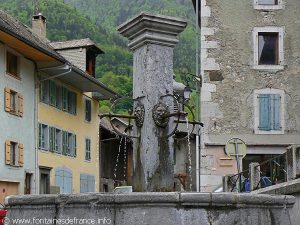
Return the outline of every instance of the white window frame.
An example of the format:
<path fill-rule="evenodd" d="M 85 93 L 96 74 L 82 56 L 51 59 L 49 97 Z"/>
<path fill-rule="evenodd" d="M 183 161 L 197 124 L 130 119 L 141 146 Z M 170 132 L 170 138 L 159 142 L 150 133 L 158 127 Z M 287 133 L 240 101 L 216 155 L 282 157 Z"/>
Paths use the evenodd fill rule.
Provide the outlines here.
<path fill-rule="evenodd" d="M 278 10 L 283 9 L 283 2 L 282 0 L 278 0 L 278 4 L 276 5 L 270 5 L 272 4 L 268 5 L 258 4 L 258 0 L 253 0 L 253 3 L 254 9 L 259 10 Z"/>
<path fill-rule="evenodd" d="M 254 102 L 253 101 L 254 109 L 254 133 L 257 134 L 284 134 L 285 126 L 285 119 L 284 121 L 285 115 L 285 93 L 283 90 L 270 88 L 265 88 L 267 89 L 254 90 L 253 98 Z M 268 131 L 260 130 L 259 127 L 259 116 L 260 118 L 259 111 L 259 98 L 258 98 L 260 94 L 277 94 L 281 96 L 281 101 L 280 108 L 281 106 L 280 117 L 281 129 L 279 130 L 272 130 Z"/>
<path fill-rule="evenodd" d="M 284 27 L 279 27 L 269 26 L 267 27 L 256 27 L 254 28 L 252 33 L 253 43 L 253 69 L 262 70 L 270 70 L 274 71 L 283 70 L 284 68 L 284 52 L 283 43 Z M 259 65 L 258 62 L 258 33 L 278 33 L 278 65 Z"/>
<path fill-rule="evenodd" d="M 39 125 L 41 125 L 41 131 L 39 128 L 39 133 L 40 131 L 43 132 L 43 126 L 45 126 L 46 131 L 45 138 L 45 142 L 44 140 L 45 145 L 44 147 L 40 146 L 39 145 L 39 149 L 43 151 L 47 151 L 48 153 L 50 145 L 49 144 L 50 133 L 49 130 L 49 125 L 45 123 L 41 122 L 39 122 Z"/>

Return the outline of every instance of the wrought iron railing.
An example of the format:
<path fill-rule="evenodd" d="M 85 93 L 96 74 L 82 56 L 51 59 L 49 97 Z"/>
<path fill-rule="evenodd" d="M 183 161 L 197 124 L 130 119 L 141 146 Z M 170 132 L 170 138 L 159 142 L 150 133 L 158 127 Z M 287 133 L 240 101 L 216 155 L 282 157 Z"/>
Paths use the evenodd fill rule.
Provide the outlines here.
<path fill-rule="evenodd" d="M 228 191 L 233 192 L 248 192 L 259 189 L 285 182 L 287 181 L 287 170 L 286 153 L 280 155 L 263 162 L 255 166 L 254 170 L 260 174 L 259 179 L 257 183 L 251 185 L 251 175 L 249 169 L 237 174 L 230 176 L 229 175 L 227 180 L 229 189 Z"/>

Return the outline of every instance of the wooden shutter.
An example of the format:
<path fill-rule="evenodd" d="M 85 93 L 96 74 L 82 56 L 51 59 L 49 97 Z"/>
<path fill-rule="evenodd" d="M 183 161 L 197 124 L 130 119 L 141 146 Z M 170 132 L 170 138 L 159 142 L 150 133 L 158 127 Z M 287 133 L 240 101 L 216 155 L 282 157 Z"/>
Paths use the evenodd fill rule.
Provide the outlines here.
<path fill-rule="evenodd" d="M 272 112 L 273 118 L 272 116 L 273 124 L 272 129 L 275 130 L 280 130 L 281 128 L 281 96 L 277 94 L 272 96 L 273 108 L 273 114 Z"/>
<path fill-rule="evenodd" d="M 261 94 L 258 96 L 259 100 L 259 128 L 260 130 L 264 130 L 268 131 L 271 130 L 270 111 L 271 108 L 270 103 L 270 95 L 266 94 Z"/>
<path fill-rule="evenodd" d="M 87 175 L 85 174 L 80 174 L 80 193 L 83 193 L 88 192 L 88 184 Z"/>
<path fill-rule="evenodd" d="M 23 96 L 20 94 L 18 94 L 18 114 L 21 118 L 23 115 Z"/>
<path fill-rule="evenodd" d="M 70 171 L 66 169 L 64 169 L 63 172 L 64 173 L 63 182 L 64 192 L 62 193 L 72 193 L 72 175 L 71 171 Z"/>
<path fill-rule="evenodd" d="M 10 112 L 11 108 L 10 107 L 10 103 L 11 99 L 10 90 L 9 88 L 5 88 L 5 110 L 6 112 Z"/>
<path fill-rule="evenodd" d="M 55 186 L 61 187 L 60 188 L 60 193 L 64 193 L 63 186 L 63 171 L 59 169 L 57 171 L 56 169 L 55 178 Z"/>
<path fill-rule="evenodd" d="M 11 141 L 7 140 L 5 143 L 5 163 L 6 165 L 10 165 L 11 161 Z"/>
<path fill-rule="evenodd" d="M 18 147 L 19 152 L 19 156 L 18 163 L 20 167 L 21 165 L 21 168 L 24 164 L 24 148 L 23 144 L 19 144 Z"/>
<path fill-rule="evenodd" d="M 88 190 L 86 191 L 91 192 L 95 192 L 95 180 L 94 176 L 90 175 L 87 176 L 88 180 L 87 178 L 88 186 Z"/>

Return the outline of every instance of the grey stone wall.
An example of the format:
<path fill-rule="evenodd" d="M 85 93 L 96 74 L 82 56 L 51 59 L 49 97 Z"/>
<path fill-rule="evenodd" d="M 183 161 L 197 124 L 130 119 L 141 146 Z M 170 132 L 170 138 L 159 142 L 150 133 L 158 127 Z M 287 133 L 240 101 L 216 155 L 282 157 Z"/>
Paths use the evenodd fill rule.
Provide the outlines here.
<path fill-rule="evenodd" d="M 265 194 L 290 195 L 295 197 L 295 203 L 292 210 L 292 220 L 293 224 L 299 224 L 300 218 L 300 179 L 296 179 L 294 180 L 279 184 L 264 188 L 251 192 L 254 194 Z"/>
<path fill-rule="evenodd" d="M 127 225 L 172 225 L 176 224 L 185 225 L 250 225 L 292 225 L 291 218 L 291 208 L 295 201 L 294 197 L 288 196 L 255 195 L 247 194 L 235 194 L 227 193 L 223 194 L 199 193 L 132 193 L 130 194 L 91 194 L 69 195 L 49 195 L 13 197 L 7 199 L 8 216 L 9 224 L 16 224 L 17 219 L 27 219 L 28 224 L 58 224 L 70 220 L 75 224 L 104 224 Z"/>
<path fill-rule="evenodd" d="M 300 130 L 300 113 L 297 109 L 300 105 L 299 89 L 300 79 L 299 80 L 300 32 L 295 27 L 300 18 L 300 14 L 295 12 L 300 11 L 300 4 L 298 0 L 291 0 L 283 3 L 284 5 L 283 9 L 270 11 L 263 11 L 254 9 L 253 2 L 248 0 L 228 1 L 208 0 L 210 1 L 202 1 L 205 5 L 202 24 L 205 41 L 202 42 L 202 61 L 204 73 L 203 102 L 203 118 L 205 122 L 206 137 L 205 141 L 208 143 L 214 143 L 214 135 L 239 134 L 247 135 L 249 140 L 253 134 L 254 126 L 253 91 L 266 88 L 271 88 L 283 90 L 285 94 L 285 111 L 284 115 L 285 123 L 284 135 L 272 137 L 273 143 L 276 144 L 283 143 L 287 135 L 299 134 Z M 267 27 L 265 26 L 278 27 L 284 27 L 283 39 L 284 50 L 283 70 L 261 70 L 253 69 L 253 43 L 252 32 L 255 27 Z M 295 143 L 300 141 L 295 139 Z M 214 60 L 214 64 L 210 63 Z"/>
<path fill-rule="evenodd" d="M 224 175 L 228 173 L 237 173 L 233 166 L 230 171 L 221 170 L 219 159 L 226 156 L 224 152 L 224 146 L 231 137 L 239 137 L 245 141 L 251 154 L 282 154 L 288 145 L 299 143 L 300 123 L 300 113 L 298 109 L 300 105 L 299 75 L 300 49 L 300 29 L 295 29 L 300 19 L 300 4 L 298 0 L 283 1 L 282 9 L 274 10 L 262 10 L 254 9 L 254 0 L 228 0 L 224 1 L 214 0 L 202 0 L 202 45 L 201 54 L 203 81 L 203 87 L 201 93 L 201 119 L 205 126 L 202 131 L 202 164 L 201 173 L 206 181 L 207 176 Z M 268 27 L 267 29 L 282 28 L 283 49 L 279 52 L 282 56 L 282 61 L 277 69 L 268 70 L 257 69 L 254 58 L 255 54 L 253 31 L 257 27 Z M 283 105 L 282 116 L 282 132 L 265 132 L 265 134 L 256 134 L 258 132 L 257 115 L 255 120 L 255 92 L 263 89 L 283 93 L 282 98 Z M 222 152 L 223 156 L 216 156 L 216 152 Z M 216 168 L 215 172 L 211 168 Z M 216 186 L 218 182 L 216 178 Z"/>

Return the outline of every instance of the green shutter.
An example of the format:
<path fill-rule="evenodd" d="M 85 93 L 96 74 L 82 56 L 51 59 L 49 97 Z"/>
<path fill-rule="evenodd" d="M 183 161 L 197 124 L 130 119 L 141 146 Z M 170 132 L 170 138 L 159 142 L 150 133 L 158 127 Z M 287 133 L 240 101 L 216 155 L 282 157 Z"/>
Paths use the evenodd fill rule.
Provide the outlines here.
<path fill-rule="evenodd" d="M 62 90 L 62 108 L 64 111 L 68 111 L 68 91 L 67 89 L 63 87 Z"/>
<path fill-rule="evenodd" d="M 67 144 L 68 145 L 67 141 L 68 137 L 68 133 L 65 131 L 63 131 L 62 134 L 62 148 L 63 146 L 62 153 L 63 155 L 67 155 L 67 146 L 68 148 Z"/>
<path fill-rule="evenodd" d="M 50 81 L 50 105 L 55 106 L 56 106 L 56 85 L 54 81 Z"/>
<path fill-rule="evenodd" d="M 54 127 L 50 127 L 49 130 L 50 133 L 49 146 L 50 144 L 49 148 L 50 146 L 49 150 L 52 152 L 54 152 L 56 148 L 55 144 L 56 145 L 55 139 L 57 138 L 55 138 L 56 134 L 56 129 Z"/>

